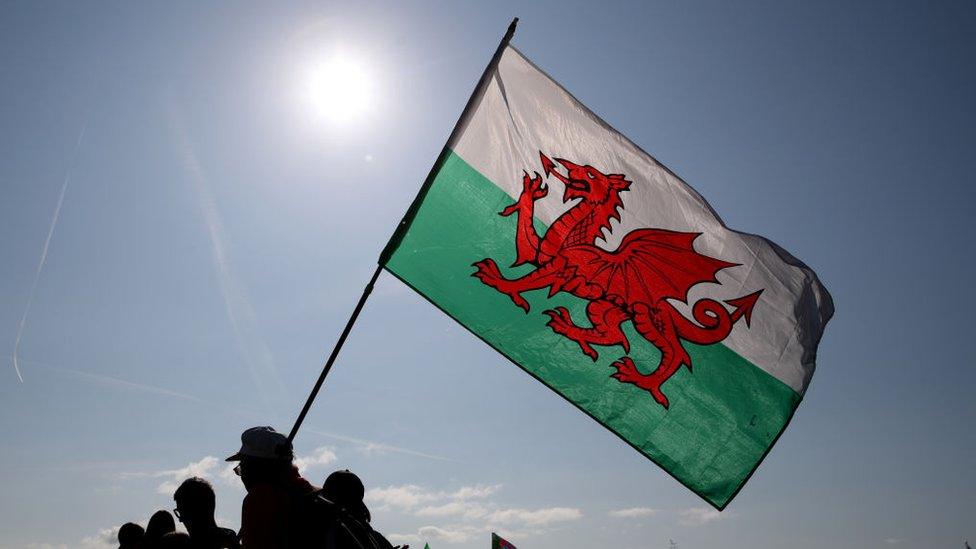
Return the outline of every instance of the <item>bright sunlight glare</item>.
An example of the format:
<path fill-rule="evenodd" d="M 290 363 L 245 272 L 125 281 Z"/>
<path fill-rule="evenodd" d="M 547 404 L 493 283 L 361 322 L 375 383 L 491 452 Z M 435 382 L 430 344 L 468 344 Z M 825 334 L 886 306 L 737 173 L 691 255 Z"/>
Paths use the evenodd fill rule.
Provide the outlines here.
<path fill-rule="evenodd" d="M 373 82 L 361 63 L 347 56 L 337 55 L 313 68 L 310 75 L 308 91 L 312 107 L 316 115 L 335 123 L 347 123 L 362 117 L 373 105 Z"/>

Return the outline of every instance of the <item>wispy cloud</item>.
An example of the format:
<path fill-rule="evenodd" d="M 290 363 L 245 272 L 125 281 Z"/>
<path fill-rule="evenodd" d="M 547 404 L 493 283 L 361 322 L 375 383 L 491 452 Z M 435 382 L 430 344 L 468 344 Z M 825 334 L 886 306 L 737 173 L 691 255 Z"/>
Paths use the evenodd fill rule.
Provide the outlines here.
<path fill-rule="evenodd" d="M 451 501 L 438 505 L 430 505 L 422 507 L 416 510 L 415 514 L 420 517 L 439 517 L 460 516 L 466 519 L 475 519 L 484 517 L 489 514 L 489 510 L 484 506 L 477 502 L 471 501 Z"/>
<path fill-rule="evenodd" d="M 416 534 L 405 534 L 393 533 L 386 536 L 386 537 L 393 545 L 415 544 L 419 544 L 421 540 L 420 536 Z"/>
<path fill-rule="evenodd" d="M 214 471 L 221 462 L 215 456 L 207 456 L 195 462 L 191 462 L 185 466 L 180 468 L 149 472 L 124 472 L 119 474 L 120 480 L 127 480 L 135 478 L 162 478 L 167 479 L 157 486 L 157 493 L 170 496 L 174 493 L 182 481 L 191 477 L 200 477 L 210 480 L 214 478 Z"/>
<path fill-rule="evenodd" d="M 432 490 L 412 484 L 377 488 L 369 490 L 366 495 L 367 502 L 381 510 L 394 511 L 416 517 L 445 520 L 446 524 L 426 525 L 417 530 L 417 534 L 400 534 L 403 540 L 416 538 L 437 540 L 446 543 L 462 543 L 477 535 L 491 531 L 506 532 L 515 538 L 546 534 L 555 524 L 580 520 L 584 516 L 580 509 L 564 507 L 547 507 L 535 509 L 501 506 L 493 498 L 501 490 L 501 485 L 482 485 L 464 486 L 454 491 Z"/>
<path fill-rule="evenodd" d="M 242 491 L 244 488 L 237 474 L 234 470 L 237 464 L 238 463 L 225 463 L 223 466 L 218 468 L 217 477 L 224 485 L 235 488 Z"/>
<path fill-rule="evenodd" d="M 499 510 L 492 513 L 487 517 L 488 521 L 495 524 L 510 525 L 545 526 L 559 522 L 575 521 L 581 519 L 583 515 L 581 511 L 575 508 L 554 507 L 534 510 L 516 508 Z"/>
<path fill-rule="evenodd" d="M 83 538 L 81 541 L 81 547 L 85 549 L 105 549 L 117 547 L 118 531 L 120 526 L 108 528 L 100 530 L 97 534 Z"/>
<path fill-rule="evenodd" d="M 105 528 L 94 534 L 83 538 L 78 542 L 70 545 L 64 544 L 56 544 L 41 542 L 29 543 L 25 545 L 25 549 L 67 549 L 70 547 L 79 547 L 82 549 L 115 549 L 118 545 L 118 536 L 119 526 L 109 528 Z"/>
<path fill-rule="evenodd" d="M 466 503 L 473 499 L 484 499 L 494 494 L 501 488 L 501 484 L 464 486 L 453 492 L 439 491 L 434 491 L 415 485 L 405 485 L 376 488 L 369 490 L 366 495 L 366 500 L 386 507 L 394 507 L 406 510 L 413 510 L 422 505 L 433 502 Z"/>
<path fill-rule="evenodd" d="M 683 510 L 679 514 L 679 524 L 685 526 L 698 526 L 729 518 L 734 515 L 727 511 L 723 513 L 715 509 L 702 507 L 696 507 Z"/>
<path fill-rule="evenodd" d="M 157 492 L 161 494 L 171 496 L 185 479 L 193 477 L 209 478 L 213 478 L 213 472 L 222 462 L 213 456 L 207 456 L 196 462 L 192 462 L 182 468 L 170 471 L 160 473 L 171 478 L 158 486 Z"/>
<path fill-rule="evenodd" d="M 170 115 L 171 125 L 185 169 L 191 177 L 208 233 L 219 284 L 227 314 L 237 341 L 242 361 L 247 365 L 251 378 L 267 409 L 272 410 L 270 397 L 263 390 L 267 387 L 273 387 L 277 397 L 284 397 L 285 390 L 277 371 L 272 353 L 260 333 L 255 312 L 247 293 L 229 259 L 226 249 L 222 220 L 214 198 L 208 176 L 197 156 L 175 104 L 171 104 Z"/>
<path fill-rule="evenodd" d="M 375 441 L 372 441 L 322 430 L 307 426 L 303 426 L 303 430 L 325 437 L 355 444 L 361 452 L 368 456 L 375 455 L 381 455 L 384 453 L 396 453 L 435 460 L 450 462 L 455 462 L 458 460 L 438 455 L 432 454 Z"/>
<path fill-rule="evenodd" d="M 645 507 L 634 507 L 610 511 L 608 515 L 615 518 L 629 518 L 650 517 L 660 512 L 657 509 Z"/>
<path fill-rule="evenodd" d="M 77 139 L 61 189 L 57 203 L 43 247 L 39 262 L 36 268 L 28 296 L 27 302 L 19 323 L 14 346 L 13 357 L 13 366 L 20 382 L 24 382 L 19 364 L 19 357 L 22 338 L 39 280 L 46 261 L 50 245 L 60 214 L 64 199 L 79 150 L 87 129 L 87 121 L 83 126 Z"/>
<path fill-rule="evenodd" d="M 422 504 L 440 499 L 442 496 L 436 493 L 432 493 L 421 487 L 416 485 L 404 485 L 400 486 L 394 486 L 375 488 L 368 490 L 365 498 L 367 502 L 379 505 L 383 507 L 392 507 L 407 510 L 412 509 Z"/>
<path fill-rule="evenodd" d="M 199 460 L 191 462 L 181 468 L 142 472 L 123 472 L 118 475 L 119 480 L 126 480 L 143 478 L 164 479 L 157 487 L 157 493 L 164 495 L 171 496 L 184 480 L 191 477 L 200 477 L 213 482 L 217 482 L 234 487 L 240 487 L 240 482 L 233 470 L 235 464 L 226 462 L 213 456 L 205 456 Z M 326 466 L 337 461 L 337 456 L 332 448 L 323 447 L 317 449 L 310 454 L 296 457 L 295 464 L 303 472 Z"/>
<path fill-rule="evenodd" d="M 337 460 L 337 456 L 333 449 L 328 447 L 320 447 L 313 451 L 309 456 L 297 457 L 294 461 L 300 472 L 304 473 L 311 469 L 325 466 L 333 463 Z"/>
<path fill-rule="evenodd" d="M 472 486 L 465 486 L 452 493 L 450 497 L 454 499 L 460 500 L 477 499 L 486 498 L 493 495 L 501 489 L 502 485 L 500 484 L 488 485 L 479 484 Z"/>
<path fill-rule="evenodd" d="M 447 543 L 464 543 L 483 530 L 475 527 L 467 526 L 457 526 L 444 528 L 435 526 L 423 526 L 418 531 L 419 535 L 426 539 L 430 539 L 443 541 Z"/>

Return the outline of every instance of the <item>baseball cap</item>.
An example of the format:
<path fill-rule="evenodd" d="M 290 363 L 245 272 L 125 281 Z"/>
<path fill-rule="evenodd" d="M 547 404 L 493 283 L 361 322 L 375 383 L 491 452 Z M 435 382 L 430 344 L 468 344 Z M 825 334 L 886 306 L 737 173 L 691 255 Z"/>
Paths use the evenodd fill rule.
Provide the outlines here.
<path fill-rule="evenodd" d="M 293 455 L 290 443 L 284 435 L 279 433 L 269 426 L 250 427 L 241 434 L 242 445 L 239 451 L 225 460 L 228 461 L 239 461 L 246 457 L 253 458 L 286 460 L 290 461 Z"/>

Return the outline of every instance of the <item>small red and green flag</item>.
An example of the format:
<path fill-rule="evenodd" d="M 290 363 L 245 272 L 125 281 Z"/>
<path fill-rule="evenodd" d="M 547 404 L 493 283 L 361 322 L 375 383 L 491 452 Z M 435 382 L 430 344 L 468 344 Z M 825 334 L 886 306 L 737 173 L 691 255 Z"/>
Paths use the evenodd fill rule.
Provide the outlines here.
<path fill-rule="evenodd" d="M 832 299 L 811 269 L 769 239 L 729 229 L 702 196 L 667 168 L 607 124 L 513 47 L 506 46 L 492 66 L 412 208 L 382 255 L 383 266 L 500 353 L 614 433 L 718 509 L 724 508 L 746 482 L 789 422 L 814 373 L 818 342 L 833 311 Z"/>
<path fill-rule="evenodd" d="M 514 545 L 492 532 L 492 545 L 491 549 L 517 549 Z"/>

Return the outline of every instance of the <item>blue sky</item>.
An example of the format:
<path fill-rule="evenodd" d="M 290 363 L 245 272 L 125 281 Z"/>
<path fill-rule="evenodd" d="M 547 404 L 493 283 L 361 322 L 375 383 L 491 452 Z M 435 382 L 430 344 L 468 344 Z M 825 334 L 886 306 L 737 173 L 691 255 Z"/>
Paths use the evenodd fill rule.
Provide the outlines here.
<path fill-rule="evenodd" d="M 236 529 L 242 492 L 219 460 L 235 450 L 244 427 L 267 423 L 287 431 L 374 265 L 376 257 L 426 174 L 511 16 L 523 18 L 513 43 L 604 118 L 695 186 L 733 228 L 768 236 L 814 267 L 835 299 L 837 311 L 821 345 L 818 372 L 792 424 L 738 498 L 720 515 L 635 452 L 510 364 L 391 277 L 383 275 L 296 443 L 309 477 L 319 483 L 333 468 L 348 467 L 364 476 L 378 528 L 412 544 L 465 549 L 487 546 L 489 528 L 505 530 L 521 548 L 658 547 L 806 548 L 959 547 L 973 531 L 976 359 L 971 340 L 974 179 L 970 165 L 976 138 L 975 9 L 971 2 L 785 3 L 774 2 L 594 3 L 233 3 L 133 5 L 22 2 L 0 5 L 0 349 L 4 355 L 0 372 L 0 547 L 101 547 L 106 530 L 171 506 L 171 484 L 192 473 L 209 475 L 217 486 L 220 521 Z M 359 60 L 376 87 L 370 109 L 344 125 L 317 116 L 307 94 L 309 68 L 337 51 Z M 20 343 L 21 384 L 11 362 L 19 327 L 64 179 L 70 180 Z"/>

